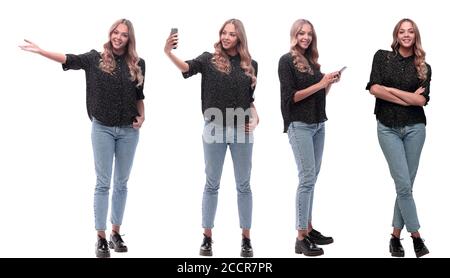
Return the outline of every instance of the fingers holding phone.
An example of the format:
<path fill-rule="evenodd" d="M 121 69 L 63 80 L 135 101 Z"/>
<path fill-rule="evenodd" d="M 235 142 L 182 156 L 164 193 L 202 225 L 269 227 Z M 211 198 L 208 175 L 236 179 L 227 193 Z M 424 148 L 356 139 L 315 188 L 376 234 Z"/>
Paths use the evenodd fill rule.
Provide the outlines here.
<path fill-rule="evenodd" d="M 172 49 L 176 49 L 177 48 L 178 40 L 178 29 L 176 28 L 172 28 L 169 36 L 166 41 L 166 43 L 164 49 L 164 50 L 166 54 L 170 53 Z"/>
<path fill-rule="evenodd" d="M 334 79 L 334 83 L 339 82 L 343 71 L 348 67 L 345 66 L 343 67 L 338 71 L 333 73 L 334 77 L 335 81 Z"/>

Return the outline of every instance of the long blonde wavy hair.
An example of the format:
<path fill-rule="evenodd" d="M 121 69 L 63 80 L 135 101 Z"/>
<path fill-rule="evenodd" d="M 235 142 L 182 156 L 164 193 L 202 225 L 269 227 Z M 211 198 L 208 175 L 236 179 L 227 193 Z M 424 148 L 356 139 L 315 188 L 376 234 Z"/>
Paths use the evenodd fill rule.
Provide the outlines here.
<path fill-rule="evenodd" d="M 295 67 L 301 72 L 306 72 L 312 75 L 313 74 L 313 70 L 310 65 L 311 64 L 319 70 L 320 70 L 320 65 L 318 62 L 319 55 L 317 47 L 317 38 L 315 30 L 313 24 L 309 21 L 305 19 L 297 19 L 293 24 L 291 28 L 290 35 L 290 52 L 293 58 L 293 62 Z M 312 30 L 312 40 L 309 46 L 305 51 L 304 56 L 301 52 L 301 48 L 298 44 L 297 36 L 302 28 L 306 24 L 310 25 Z"/>
<path fill-rule="evenodd" d="M 114 58 L 113 53 L 111 41 L 111 36 L 114 30 L 121 24 L 127 25 L 128 30 L 128 42 L 126 47 L 125 60 L 127 63 L 130 73 L 132 81 L 137 81 L 137 86 L 142 86 L 144 79 L 141 68 L 138 64 L 139 60 L 139 57 L 136 51 L 136 41 L 134 29 L 132 24 L 130 20 L 124 19 L 120 19 L 113 23 L 109 30 L 109 40 L 103 45 L 104 49 L 101 55 L 101 58 L 99 66 L 103 71 L 111 74 L 114 70 L 116 66 L 116 62 Z"/>
<path fill-rule="evenodd" d="M 419 79 L 423 81 L 427 78 L 427 73 L 428 69 L 425 62 L 425 58 L 426 54 L 422 47 L 420 33 L 418 27 L 414 21 L 408 18 L 404 18 L 399 21 L 396 25 L 393 31 L 393 41 L 391 45 L 392 50 L 397 54 L 400 47 L 398 40 L 398 33 L 402 23 L 406 22 L 410 22 L 413 27 L 415 35 L 415 41 L 413 45 L 413 52 L 415 56 L 414 61 L 415 66 L 417 71 L 417 75 Z"/>
<path fill-rule="evenodd" d="M 233 24 L 235 28 L 237 37 L 237 43 L 236 48 L 239 55 L 241 59 L 240 66 L 244 71 L 245 74 L 251 78 L 252 82 L 251 86 L 254 87 L 256 84 L 256 79 L 255 70 L 251 63 L 252 59 L 248 49 L 247 39 L 245 30 L 243 24 L 240 20 L 236 19 L 228 19 L 223 25 L 220 29 L 219 34 L 219 41 L 214 44 L 215 52 L 213 56 L 212 62 L 216 68 L 220 71 L 224 73 L 229 74 L 231 70 L 231 66 L 230 62 L 229 57 L 223 47 L 221 42 L 220 37 L 224 29 L 227 24 Z"/>

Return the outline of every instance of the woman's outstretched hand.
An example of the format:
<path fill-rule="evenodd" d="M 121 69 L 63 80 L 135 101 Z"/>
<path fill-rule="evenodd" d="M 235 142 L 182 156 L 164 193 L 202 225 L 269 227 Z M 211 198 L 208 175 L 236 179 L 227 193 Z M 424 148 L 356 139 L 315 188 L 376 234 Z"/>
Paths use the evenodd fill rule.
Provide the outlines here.
<path fill-rule="evenodd" d="M 31 52 L 40 54 L 42 50 L 38 45 L 24 38 L 25 44 L 19 46 L 22 50 Z"/>

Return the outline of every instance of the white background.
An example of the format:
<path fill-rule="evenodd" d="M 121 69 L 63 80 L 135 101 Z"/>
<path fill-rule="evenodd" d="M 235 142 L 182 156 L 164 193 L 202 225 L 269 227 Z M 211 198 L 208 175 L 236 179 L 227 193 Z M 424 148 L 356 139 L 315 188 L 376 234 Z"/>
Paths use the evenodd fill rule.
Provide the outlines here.
<path fill-rule="evenodd" d="M 137 1 L 24 1 L 3 2 L 0 12 L 2 18 L 0 116 L 2 129 L 0 143 L 0 234 L 1 240 L 0 257 L 94 257 L 93 196 L 95 181 L 90 133 L 91 124 L 85 110 L 85 79 L 83 71 L 63 72 L 60 65 L 37 55 L 21 51 L 17 46 L 26 38 L 51 51 L 80 54 L 93 49 L 102 50 L 110 24 L 124 16 L 135 24 L 138 54 L 146 60 L 147 68 L 145 88 L 146 121 L 143 126 L 129 186 L 128 201 L 122 230 L 130 251 L 126 254 L 112 254 L 113 257 L 197 257 L 202 237 L 201 220 L 201 199 L 205 179 L 201 135 L 203 124 L 200 105 L 200 75 L 184 81 L 178 70 L 164 55 L 163 48 L 171 27 L 178 27 L 180 40 L 176 54 L 183 59 L 191 59 L 206 51 L 212 51 L 223 21 L 234 17 L 242 20 L 246 28 L 251 55 L 259 64 L 258 84 L 254 95 L 261 120 L 255 135 L 252 178 L 254 201 L 252 240 L 256 257 L 304 257 L 293 253 L 296 233 L 294 212 L 297 172 L 287 135 L 282 133 L 282 119 L 279 104 L 278 58 L 289 50 L 289 29 L 297 18 L 308 18 L 316 27 L 322 72 L 331 72 L 347 66 L 340 83 L 334 85 L 327 99 L 326 141 L 322 169 L 316 188 L 313 219 L 314 226 L 325 234 L 335 237 L 335 243 L 324 247 L 326 257 L 389 257 L 388 245 L 395 194 L 394 185 L 376 137 L 376 122 L 373 113 L 374 99 L 365 89 L 370 73 L 373 54 L 379 49 L 390 49 L 393 28 L 401 18 L 410 17 L 418 24 L 429 63 L 433 70 L 430 104 L 425 108 L 428 120 L 426 141 L 414 189 L 422 234 L 431 253 L 428 257 L 449 257 L 449 221 L 448 144 L 448 87 L 444 76 L 448 62 L 448 29 L 442 1 L 423 2 L 418 0 L 398 1 L 234 1 Z M 216 257 L 239 257 L 240 233 L 231 158 L 228 154 L 224 168 L 214 231 L 214 253 Z M 406 256 L 414 257 L 411 238 L 404 231 Z"/>

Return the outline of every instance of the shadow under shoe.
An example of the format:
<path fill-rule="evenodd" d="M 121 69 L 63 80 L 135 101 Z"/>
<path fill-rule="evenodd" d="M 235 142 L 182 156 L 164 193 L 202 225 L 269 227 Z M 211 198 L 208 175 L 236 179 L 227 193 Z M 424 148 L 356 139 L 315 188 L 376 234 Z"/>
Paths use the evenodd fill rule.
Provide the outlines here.
<path fill-rule="evenodd" d="M 122 239 L 120 234 L 116 233 L 113 233 L 110 235 L 109 248 L 114 250 L 116 252 L 127 252 L 128 250 L 127 246 L 124 243 L 123 239 Z"/>
<path fill-rule="evenodd" d="M 251 242 L 249 238 L 243 237 L 241 247 L 241 251 L 240 256 L 243 257 L 253 257 L 253 250 L 251 244 Z"/>
<path fill-rule="evenodd" d="M 213 255 L 212 250 L 212 238 L 207 236 L 204 234 L 203 234 L 204 236 L 202 244 L 200 248 L 200 255 L 203 256 L 211 256 Z"/>
<path fill-rule="evenodd" d="M 299 254 L 303 254 L 306 256 L 319 256 L 324 254 L 324 252 L 322 248 L 315 246 L 317 245 L 313 242 L 312 242 L 308 236 L 305 236 L 303 240 L 298 240 L 300 239 L 296 238 L 295 253 Z"/>
<path fill-rule="evenodd" d="M 318 245 L 325 245 L 333 243 L 334 241 L 332 237 L 328 237 L 323 235 L 318 231 L 314 229 L 312 229 L 308 234 L 309 239 L 313 242 Z"/>
<path fill-rule="evenodd" d="M 392 257 L 404 257 L 405 255 L 404 249 L 400 241 L 400 238 L 398 238 L 393 235 L 391 236 L 389 247 L 389 252 L 390 252 Z"/>
<path fill-rule="evenodd" d="M 429 251 L 425 245 L 423 239 L 419 237 L 418 238 L 412 237 L 413 240 L 414 250 L 417 258 L 421 257 L 429 253 Z"/>
<path fill-rule="evenodd" d="M 95 252 L 97 258 L 109 258 L 110 256 L 110 251 L 108 247 L 108 243 L 105 238 L 99 236 L 97 237 L 96 248 Z"/>

